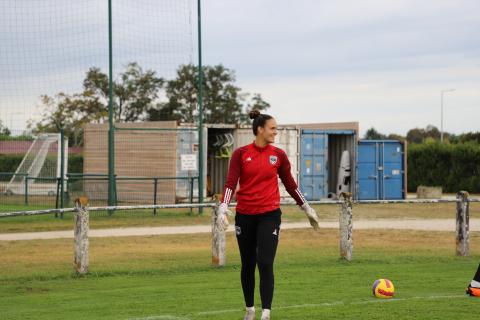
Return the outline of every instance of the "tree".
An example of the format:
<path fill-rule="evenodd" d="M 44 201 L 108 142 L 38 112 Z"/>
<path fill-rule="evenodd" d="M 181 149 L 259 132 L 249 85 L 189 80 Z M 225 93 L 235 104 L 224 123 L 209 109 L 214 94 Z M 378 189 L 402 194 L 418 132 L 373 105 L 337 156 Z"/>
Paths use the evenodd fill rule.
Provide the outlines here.
<path fill-rule="evenodd" d="M 387 136 L 387 139 L 392 140 L 398 140 L 402 141 L 406 139 L 405 137 L 398 134 L 392 133 Z"/>
<path fill-rule="evenodd" d="M 427 125 L 426 129 L 425 130 L 424 138 L 430 137 L 434 139 L 436 141 L 440 141 L 441 135 L 441 134 L 437 127 L 436 127 L 432 125 Z M 444 133 L 444 137 L 448 138 L 448 133 Z"/>
<path fill-rule="evenodd" d="M 407 133 L 407 141 L 410 143 L 422 143 L 424 139 L 425 135 L 425 133 L 424 129 L 418 128 L 413 128 L 415 129 L 410 129 Z"/>
<path fill-rule="evenodd" d="M 139 120 L 143 120 L 146 118 L 148 109 L 154 107 L 155 103 L 159 96 L 159 92 L 164 83 L 164 79 L 156 76 L 155 71 L 149 70 L 144 71 L 137 63 L 133 62 L 128 64 L 125 71 L 121 73 L 118 80 L 113 81 L 113 101 L 114 119 L 117 121 L 131 122 Z M 94 97 L 108 109 L 108 76 L 100 71 L 98 68 L 90 68 L 84 81 L 84 94 Z"/>
<path fill-rule="evenodd" d="M 458 141 L 461 143 L 474 142 L 480 144 L 480 132 L 467 132 L 469 133 L 460 134 L 458 137 Z"/>
<path fill-rule="evenodd" d="M 11 135 L 11 131 L 4 125 L 3 124 L 2 120 L 0 120 L 0 136 L 9 136 Z"/>
<path fill-rule="evenodd" d="M 249 99 L 250 94 L 241 92 L 241 89 L 235 85 L 235 79 L 234 72 L 221 65 L 203 67 L 203 96 L 204 120 L 207 123 L 248 123 L 248 111 L 254 109 L 265 110 L 269 108 L 270 104 L 263 100 L 260 94 L 255 94 Z M 168 81 L 166 85 L 166 92 L 167 102 L 157 104 L 156 108 L 149 109 L 148 114 L 148 120 L 176 120 L 180 122 L 190 123 L 194 123 L 198 114 L 197 106 L 198 96 L 198 68 L 192 64 L 179 66 L 176 79 Z"/>
<path fill-rule="evenodd" d="M 108 119 L 108 76 L 98 68 L 92 67 L 87 72 L 83 84 L 83 89 L 82 93 L 68 94 L 61 92 L 52 97 L 47 95 L 40 96 L 43 109 L 41 120 L 35 123 L 31 120 L 28 125 L 35 132 L 58 132 L 60 126 L 64 127 L 66 135 L 71 138 L 70 144 L 77 145 L 81 142 L 74 137 L 79 137 L 86 123 L 105 123 Z M 120 74 L 119 79 L 113 81 L 113 101 L 114 119 L 118 121 L 131 122 L 145 119 L 149 108 L 154 107 L 164 82 L 162 78 L 157 77 L 154 71 L 149 70 L 145 71 L 136 63 L 129 63 L 124 72 Z"/>
<path fill-rule="evenodd" d="M 106 106 L 100 101 L 98 97 L 89 92 L 85 91 L 83 93 L 70 95 L 61 92 L 52 97 L 45 95 L 41 96 L 41 101 L 43 109 L 41 120 L 35 123 L 30 120 L 29 125 L 33 132 L 58 132 L 61 126 L 64 128 L 65 135 L 69 138 L 69 143 L 76 146 L 81 144 L 81 139 L 84 125 L 88 123 L 103 123 L 108 116 L 108 112 Z"/>
<path fill-rule="evenodd" d="M 176 120 L 182 122 L 194 123 L 198 114 L 197 107 L 197 85 L 198 75 L 197 68 L 193 65 L 183 65 L 177 71 L 177 77 L 167 82 L 150 69 L 145 71 L 136 63 L 129 63 L 124 71 L 113 82 L 113 97 L 112 102 L 115 122 L 132 122 L 144 120 Z M 81 136 L 84 125 L 88 123 L 105 123 L 108 119 L 108 76 L 98 68 L 92 67 L 87 71 L 83 84 L 83 91 L 79 93 L 69 94 L 61 92 L 53 96 L 41 95 L 41 105 L 43 109 L 41 120 L 37 122 L 29 121 L 29 127 L 35 132 L 57 132 L 62 125 L 72 145 L 78 145 L 82 142 L 76 138 Z M 203 104 L 206 123 L 248 123 L 247 113 L 252 109 L 266 110 L 271 106 L 263 100 L 260 94 L 254 94 L 251 100 L 249 94 L 241 92 L 240 88 L 236 86 L 234 72 L 220 65 L 203 67 L 204 77 L 203 81 L 204 91 Z M 166 98 L 162 102 L 163 92 Z"/>
<path fill-rule="evenodd" d="M 387 136 L 378 132 L 373 126 L 372 128 L 368 129 L 364 136 L 364 139 L 369 140 L 383 140 L 387 138 Z"/>
<path fill-rule="evenodd" d="M 426 129 L 421 128 L 417 128 L 411 129 L 407 132 L 407 141 L 410 143 L 421 143 L 425 141 L 425 139 L 429 138 L 429 142 L 436 141 L 440 141 L 441 134 L 437 127 L 431 125 L 427 125 Z M 449 133 L 444 132 L 444 140 L 449 142 L 450 137 L 455 138 L 455 136 Z"/>

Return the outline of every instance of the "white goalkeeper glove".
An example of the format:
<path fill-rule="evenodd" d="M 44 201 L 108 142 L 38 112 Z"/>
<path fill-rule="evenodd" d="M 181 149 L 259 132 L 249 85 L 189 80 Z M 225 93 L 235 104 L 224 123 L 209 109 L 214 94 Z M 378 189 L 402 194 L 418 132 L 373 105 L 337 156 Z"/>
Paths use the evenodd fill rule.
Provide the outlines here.
<path fill-rule="evenodd" d="M 232 215 L 231 211 L 228 210 L 228 205 L 225 203 L 221 203 L 219 207 L 218 208 L 217 217 L 216 221 L 217 227 L 220 231 L 226 231 L 229 225 L 228 216 L 228 215 Z"/>
<path fill-rule="evenodd" d="M 304 203 L 301 207 L 301 208 L 305 213 L 312 227 L 316 230 L 320 229 L 319 228 L 319 218 L 317 214 L 313 208 L 307 203 Z"/>

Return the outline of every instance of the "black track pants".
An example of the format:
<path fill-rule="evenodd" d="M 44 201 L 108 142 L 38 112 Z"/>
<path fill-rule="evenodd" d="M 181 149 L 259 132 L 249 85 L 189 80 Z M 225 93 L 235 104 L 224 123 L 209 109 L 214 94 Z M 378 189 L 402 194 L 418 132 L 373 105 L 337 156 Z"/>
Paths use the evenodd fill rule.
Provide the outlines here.
<path fill-rule="evenodd" d="M 262 309 L 271 309 L 274 287 L 274 281 L 273 264 L 278 243 L 281 220 L 281 209 L 257 215 L 248 215 L 237 212 L 235 218 L 236 235 L 242 262 L 241 275 L 241 281 L 246 307 L 254 306 L 255 272 L 256 265 L 258 265 L 260 280 L 260 294 L 262 302 Z"/>

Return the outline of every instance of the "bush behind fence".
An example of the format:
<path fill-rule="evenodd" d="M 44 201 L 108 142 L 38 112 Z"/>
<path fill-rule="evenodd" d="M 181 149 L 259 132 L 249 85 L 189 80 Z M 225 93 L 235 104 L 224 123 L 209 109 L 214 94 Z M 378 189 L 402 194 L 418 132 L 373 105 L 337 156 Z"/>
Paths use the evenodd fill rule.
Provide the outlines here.
<path fill-rule="evenodd" d="M 0 172 L 4 172 L 15 173 L 21 162 L 25 154 L 18 154 L 4 155 L 0 154 Z M 83 156 L 79 154 L 73 154 L 68 156 L 68 172 L 77 173 L 83 173 Z M 11 177 L 4 176 L 0 176 L 0 181 L 5 181 L 10 179 Z M 46 162 L 51 161 L 55 162 L 56 158 L 47 157 Z"/>
<path fill-rule="evenodd" d="M 457 144 L 426 143 L 424 144 L 415 144 L 409 145 L 408 154 L 408 191 L 415 192 L 418 185 L 439 186 L 443 187 L 443 192 L 447 192 L 451 193 L 460 190 L 467 190 L 471 193 L 480 193 L 480 144 L 473 143 Z"/>

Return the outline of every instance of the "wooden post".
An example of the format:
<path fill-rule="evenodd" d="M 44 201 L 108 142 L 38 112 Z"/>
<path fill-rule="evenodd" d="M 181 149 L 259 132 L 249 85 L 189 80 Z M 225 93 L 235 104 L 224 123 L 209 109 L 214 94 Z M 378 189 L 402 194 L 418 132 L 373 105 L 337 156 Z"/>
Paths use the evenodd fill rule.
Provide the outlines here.
<path fill-rule="evenodd" d="M 89 226 L 88 199 L 87 197 L 81 197 L 75 200 L 76 211 L 74 215 L 74 244 L 75 248 L 74 257 L 74 271 L 78 274 L 84 274 L 88 273 L 89 259 L 89 238 L 88 240 Z"/>
<path fill-rule="evenodd" d="M 339 198 L 343 200 L 341 208 L 339 219 L 340 237 L 340 254 L 341 258 L 348 261 L 352 260 L 353 247 L 352 228 L 352 193 L 342 192 Z"/>
<path fill-rule="evenodd" d="M 456 209 L 456 254 L 459 256 L 468 256 L 469 252 L 469 202 L 468 198 L 469 196 L 468 192 L 464 191 L 459 191 L 456 196 L 457 200 Z"/>
<path fill-rule="evenodd" d="M 225 266 L 226 262 L 226 231 L 222 231 L 218 229 L 216 221 L 218 213 L 219 203 L 219 198 L 217 197 L 216 205 L 212 212 L 212 265 L 217 266 Z"/>

